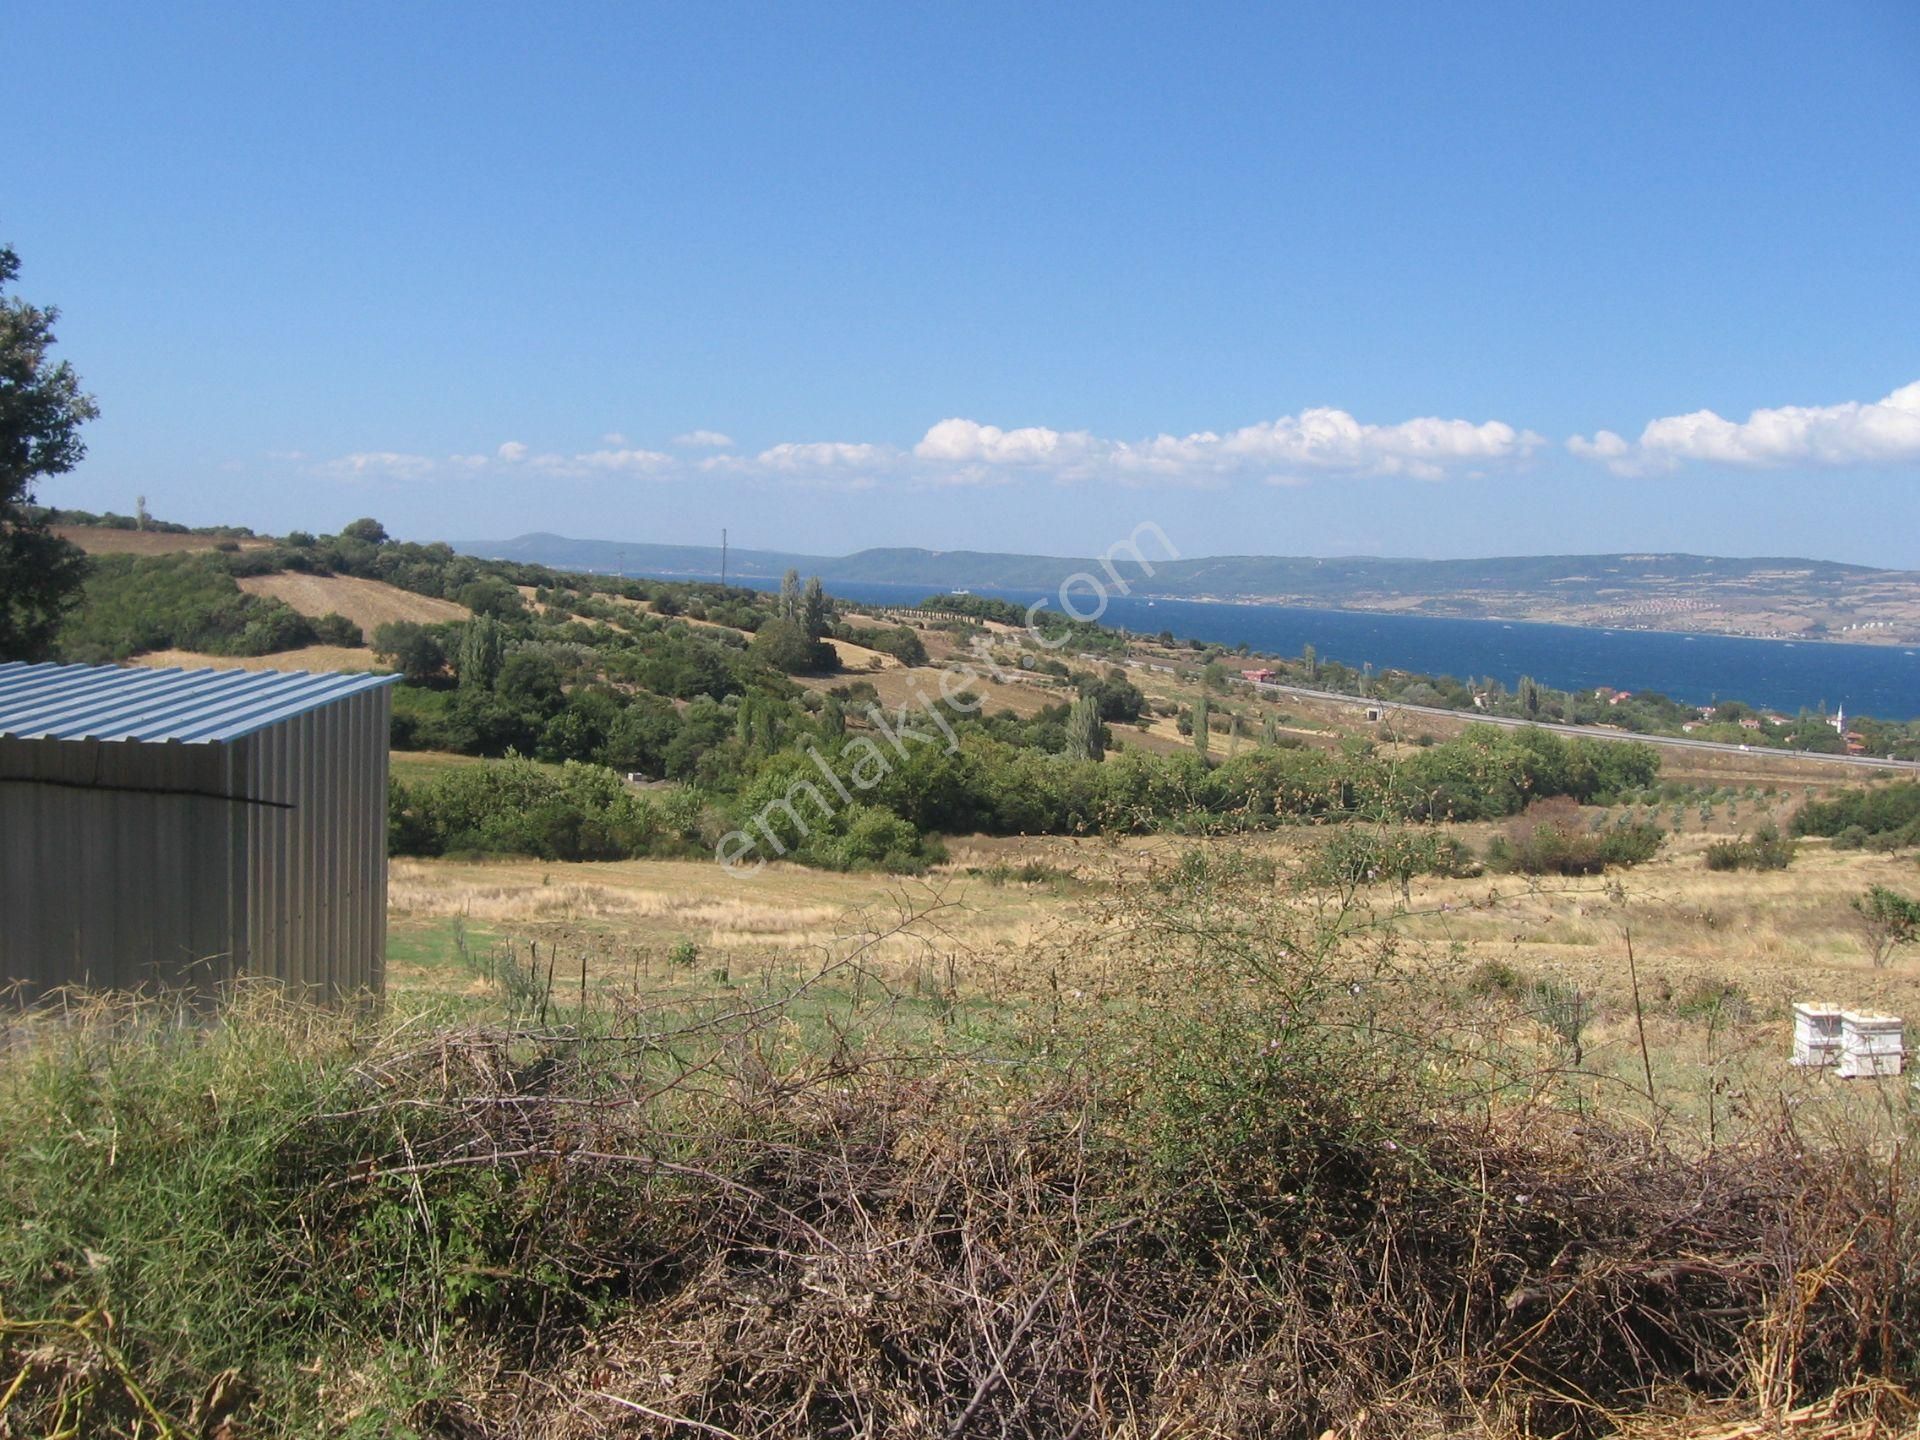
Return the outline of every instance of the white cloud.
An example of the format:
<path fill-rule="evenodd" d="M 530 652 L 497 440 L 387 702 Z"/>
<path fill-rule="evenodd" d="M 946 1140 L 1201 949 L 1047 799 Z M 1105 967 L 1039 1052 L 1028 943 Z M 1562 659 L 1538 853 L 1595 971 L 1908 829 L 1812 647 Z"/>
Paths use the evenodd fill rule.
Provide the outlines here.
<path fill-rule="evenodd" d="M 761 451 L 755 460 L 762 466 L 772 470 L 791 473 L 813 470 L 877 467 L 893 464 L 899 453 L 890 446 L 866 443 L 842 442 L 785 442 Z"/>
<path fill-rule="evenodd" d="M 386 451 L 356 452 L 325 462 L 324 468 L 339 476 L 360 479 L 389 479 L 407 481 L 431 479 L 437 468 L 434 460 L 428 456 Z"/>
<path fill-rule="evenodd" d="M 1743 422 L 1729 421 L 1709 409 L 1649 421 L 1636 443 L 1604 429 L 1589 439 L 1575 435 L 1567 442 L 1572 453 L 1604 463 L 1619 474 L 1642 474 L 1673 469 L 1686 462 L 1697 462 L 1741 468 L 1883 466 L 1920 464 L 1920 380 L 1876 402 L 1850 401 L 1828 406 L 1787 406 L 1757 409 Z"/>
<path fill-rule="evenodd" d="M 1062 432 L 1046 427 L 1027 427 L 1009 430 L 960 418 L 949 418 L 932 425 L 914 449 L 915 456 L 923 460 L 956 463 L 1035 467 L 1065 466 L 1082 463 L 1096 452 L 1100 444 L 1086 431 Z"/>
<path fill-rule="evenodd" d="M 1341 409 L 1318 408 L 1225 432 L 1201 431 L 1179 436 L 1164 434 L 1137 441 L 1107 440 L 1083 431 L 1062 432 L 1041 426 L 1010 430 L 955 417 L 931 426 L 913 454 L 932 465 L 1008 467 L 1047 471 L 1060 479 L 1081 479 L 1104 474 L 1126 481 L 1215 485 L 1248 473 L 1284 483 L 1315 474 L 1355 476 L 1405 476 L 1433 480 L 1524 460 L 1544 439 L 1496 420 L 1478 424 L 1458 419 L 1421 418 L 1390 425 L 1365 424 Z"/>
<path fill-rule="evenodd" d="M 1423 417 L 1388 425 L 1363 423 L 1341 409 L 1321 407 L 1240 428 L 1223 436 L 1207 432 L 1176 439 L 1167 435 L 1123 450 L 1121 464 L 1149 469 L 1267 470 L 1269 479 L 1289 480 L 1316 474 L 1358 476 L 1402 476 L 1431 480 L 1525 459 L 1544 439 L 1501 422 Z"/>
<path fill-rule="evenodd" d="M 614 474 L 656 474 L 669 469 L 676 464 L 674 457 L 661 452 L 632 448 L 601 450 L 570 455 L 541 455 L 533 457 L 530 463 L 543 470 L 561 475 Z"/>
<path fill-rule="evenodd" d="M 932 486 L 991 486 L 1037 477 L 1062 483 L 1105 482 L 1216 487 L 1240 481 L 1294 484 L 1320 477 L 1407 477 L 1432 480 L 1521 464 L 1544 440 L 1504 422 L 1425 417 L 1389 424 L 1366 424 L 1344 410 L 1322 407 L 1221 432 L 1210 430 L 1123 440 L 1037 425 L 1007 428 L 962 417 L 948 417 L 931 425 L 911 450 L 873 441 L 782 442 L 751 455 L 731 454 L 729 437 L 705 429 L 676 436 L 674 446 L 712 452 L 680 455 L 607 441 L 604 448 L 578 452 L 541 452 L 509 439 L 490 454 L 452 454 L 441 460 L 372 452 L 331 463 L 352 473 L 404 474 L 418 478 L 435 472 L 477 474 L 496 467 L 570 478 L 610 476 L 668 479 L 705 474 L 811 485 L 866 487 L 883 481 Z"/>
<path fill-rule="evenodd" d="M 617 431 L 602 434 L 601 441 L 603 445 L 617 449 L 627 447 L 630 443 L 626 435 Z"/>

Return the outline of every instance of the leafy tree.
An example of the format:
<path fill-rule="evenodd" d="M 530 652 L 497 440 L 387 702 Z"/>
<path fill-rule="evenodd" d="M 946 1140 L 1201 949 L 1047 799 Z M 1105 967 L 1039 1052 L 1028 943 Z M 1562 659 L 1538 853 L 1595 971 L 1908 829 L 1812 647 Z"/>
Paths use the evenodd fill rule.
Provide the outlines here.
<path fill-rule="evenodd" d="M 420 623 L 408 621 L 386 622 L 376 628 L 373 638 L 374 651 L 395 665 L 409 684 L 424 685 L 438 679 L 444 671 L 448 657 L 439 637 Z"/>
<path fill-rule="evenodd" d="M 485 577 L 471 582 L 461 587 L 455 598 L 477 616 L 489 616 L 498 619 L 511 619 L 525 614 L 525 604 L 518 590 L 505 580 L 495 577 Z"/>
<path fill-rule="evenodd" d="M 499 676 L 504 658 L 504 632 L 496 620 L 486 615 L 478 615 L 463 627 L 455 668 L 461 687 L 490 690 Z"/>
<path fill-rule="evenodd" d="M 1309 683 L 1316 681 L 1319 674 L 1318 658 L 1316 649 L 1312 644 L 1308 644 L 1303 647 L 1302 654 L 1302 665 Z"/>
<path fill-rule="evenodd" d="M 1536 718 L 1540 713 L 1542 706 L 1541 688 L 1531 677 L 1524 676 L 1520 679 L 1518 690 L 1522 709 L 1529 718 Z"/>
<path fill-rule="evenodd" d="M 802 591 L 799 572 L 791 567 L 782 578 L 777 611 L 779 618 L 790 622 L 799 623 L 802 615 Z"/>
<path fill-rule="evenodd" d="M 503 701 L 519 710 L 547 712 L 556 707 L 563 697 L 564 689 L 561 673 L 553 658 L 543 648 L 518 648 L 501 663 L 493 687 Z"/>
<path fill-rule="evenodd" d="M 1146 698 L 1118 667 L 1109 667 L 1102 677 L 1097 678 L 1082 674 L 1077 682 L 1080 695 L 1095 700 L 1101 721 L 1130 723 L 1140 719 L 1145 710 Z"/>
<path fill-rule="evenodd" d="M 61 618 L 78 596 L 87 571 L 85 558 L 78 548 L 54 535 L 44 519 L 32 510 L 38 480 L 69 472 L 85 454 L 79 428 L 98 414 L 94 399 L 81 391 L 77 375 L 66 361 L 49 361 L 58 311 L 4 295 L 5 286 L 17 276 L 20 262 L 11 247 L 0 247 L 0 659 L 39 659 L 48 653 Z"/>
<path fill-rule="evenodd" d="M 817 640 L 826 635 L 831 625 L 832 616 L 831 605 L 818 575 L 808 578 L 802 594 L 800 604 L 800 621 L 809 636 Z"/>
<path fill-rule="evenodd" d="M 1066 753 L 1069 758 L 1086 761 L 1099 761 L 1105 754 L 1105 729 L 1101 718 L 1099 701 L 1092 695 L 1083 695 L 1070 709 L 1066 725 L 1067 744 Z"/>
<path fill-rule="evenodd" d="M 750 647 L 752 656 L 784 674 L 803 674 L 830 671 L 837 667 L 837 653 L 824 641 L 811 637 L 798 621 L 784 617 L 766 622 L 756 633 Z"/>
<path fill-rule="evenodd" d="M 910 626 L 903 624 L 889 629 L 859 631 L 854 642 L 893 656 L 909 667 L 926 666 L 929 662 L 928 652 L 918 633 Z"/>
<path fill-rule="evenodd" d="M 1210 750 L 1210 704 L 1208 695 L 1203 691 L 1197 698 L 1192 707 L 1192 732 L 1195 751 L 1204 758 Z"/>
<path fill-rule="evenodd" d="M 320 643 L 344 647 L 359 647 L 365 643 L 364 633 L 359 625 L 338 612 L 327 612 L 312 623 L 315 637 Z"/>
<path fill-rule="evenodd" d="M 1862 896 L 1857 897 L 1851 902 L 1875 968 L 1884 966 L 1894 950 L 1920 937 L 1920 904 L 1885 886 L 1874 885 Z"/>
<path fill-rule="evenodd" d="M 387 543 L 389 536 L 383 525 L 372 517 L 362 517 L 347 524 L 340 532 L 342 536 L 375 546 Z"/>

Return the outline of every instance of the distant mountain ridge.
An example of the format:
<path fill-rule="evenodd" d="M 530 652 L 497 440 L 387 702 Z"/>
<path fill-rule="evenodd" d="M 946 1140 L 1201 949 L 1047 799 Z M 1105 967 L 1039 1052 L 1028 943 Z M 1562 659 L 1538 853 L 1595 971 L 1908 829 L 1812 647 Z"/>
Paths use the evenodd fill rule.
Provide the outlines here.
<path fill-rule="evenodd" d="M 1364 556 L 1334 557 L 1220 556 L 1159 560 L 1148 543 L 1144 566 L 1122 556 L 1112 562 L 1137 593 L 1169 597 L 1202 593 L 1227 598 L 1257 598 L 1282 593 L 1338 594 L 1357 589 L 1429 594 L 1441 591 L 1584 585 L 1600 587 L 1683 581 L 1716 583 L 1764 581 L 1835 585 L 1864 579 L 1901 577 L 1920 583 L 1920 575 L 1846 563 L 1787 557 L 1728 558 L 1670 552 L 1435 560 Z M 743 578 L 777 578 L 790 568 L 840 581 L 1018 589 L 1051 588 L 1078 571 L 1103 572 L 1100 559 L 885 546 L 838 557 L 752 549 L 729 549 L 727 573 Z M 721 567 L 721 548 L 580 539 L 538 532 L 503 541 L 454 542 L 462 553 L 573 569 L 641 576 L 714 575 Z"/>
<path fill-rule="evenodd" d="M 1838 638 L 1909 643 L 1920 637 L 1920 573 L 1793 557 L 1718 557 L 1666 552 L 1431 560 L 1365 556 L 1337 557 L 1217 556 L 1160 560 L 1152 541 L 1142 538 L 1144 564 L 1123 557 L 1111 563 L 1133 594 L 1166 598 L 1239 600 L 1338 608 L 1815 638 Z M 773 580 L 792 568 L 827 582 L 917 585 L 933 590 L 974 589 L 1049 592 L 1080 571 L 1104 577 L 1104 562 L 1090 558 L 886 546 L 839 557 L 756 549 L 729 549 L 727 577 L 745 582 Z M 456 542 L 455 549 L 477 556 L 543 564 L 558 569 L 664 578 L 718 575 L 720 548 L 584 539 L 535 532 L 505 541 Z"/>

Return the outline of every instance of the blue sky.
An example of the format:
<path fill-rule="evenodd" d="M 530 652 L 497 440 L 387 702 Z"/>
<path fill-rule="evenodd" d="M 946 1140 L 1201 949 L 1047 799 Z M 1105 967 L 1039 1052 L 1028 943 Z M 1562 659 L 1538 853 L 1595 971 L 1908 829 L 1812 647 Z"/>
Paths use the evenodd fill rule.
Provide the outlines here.
<path fill-rule="evenodd" d="M 886 543 L 1082 554 L 1154 521 L 1187 553 L 1467 555 L 1653 549 L 1812 555 L 1920 568 L 1920 9 L 1905 0 L 1782 3 L 1162 6 L 77 5 L 18 0 L 0 10 L 6 147 L 0 235 L 22 255 L 21 295 L 62 306 L 61 345 L 102 405 L 83 467 L 43 488 L 44 501 L 210 522 L 325 529 L 370 512 L 409 538 L 496 538 L 536 529 L 638 540 L 839 551 Z"/>

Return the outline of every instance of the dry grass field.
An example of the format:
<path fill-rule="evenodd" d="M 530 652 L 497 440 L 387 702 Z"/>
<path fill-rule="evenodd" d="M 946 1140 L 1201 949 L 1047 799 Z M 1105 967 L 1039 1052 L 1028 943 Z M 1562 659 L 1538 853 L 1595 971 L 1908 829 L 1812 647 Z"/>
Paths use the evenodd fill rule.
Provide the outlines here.
<path fill-rule="evenodd" d="M 221 656 L 174 649 L 149 652 L 130 657 L 126 664 L 151 668 L 216 669 L 239 669 L 265 671 L 375 671 L 386 669 L 370 649 L 316 644 L 260 656 Z"/>
<path fill-rule="evenodd" d="M 320 576 L 287 572 L 238 579 L 237 583 L 246 593 L 279 599 L 303 615 L 314 617 L 337 612 L 361 627 L 369 639 L 377 625 L 398 621 L 425 623 L 466 620 L 471 615 L 467 608 L 454 602 L 416 594 L 376 581 L 347 576 Z"/>
<path fill-rule="evenodd" d="M 532 936 L 663 948 L 684 939 L 741 961 L 830 944 L 905 903 L 940 907 L 943 931 L 958 950 L 1016 950 L 1074 920 L 1083 896 L 1148 875 L 1191 848 L 1229 848 L 1290 869 L 1313 843 L 1310 833 L 1237 839 L 961 839 L 949 842 L 950 858 L 922 877 L 830 872 L 776 862 L 752 878 L 732 877 L 708 860 L 571 863 L 522 860 L 395 860 L 392 867 L 392 917 L 399 928 L 461 916 Z M 1920 954 L 1875 970 L 1867 956 L 1847 902 L 1873 883 L 1920 891 L 1920 873 L 1911 856 L 1832 851 L 1823 841 L 1804 841 L 1792 869 L 1784 872 L 1709 872 L 1701 856 L 1716 830 L 1679 835 L 1652 863 L 1596 879 L 1536 880 L 1521 876 L 1415 880 L 1399 928 L 1415 941 L 1461 951 L 1462 973 L 1489 959 L 1556 975 L 1618 999 L 1626 996 L 1625 942 L 1632 935 L 1643 985 L 1665 995 L 1708 982 L 1740 985 L 1757 1005 L 1780 1006 L 1797 997 L 1920 1010 Z M 1485 827 L 1459 827 L 1469 843 L 1484 837 Z M 408 757 L 402 764 L 431 766 L 431 757 Z"/>
<path fill-rule="evenodd" d="M 220 537 L 213 536 L 130 530 L 107 527 L 55 526 L 53 532 L 90 554 L 121 554 L 154 555 L 211 550 L 223 542 Z M 263 538 L 244 538 L 233 542 L 242 550 L 268 548 L 274 541 Z"/>
<path fill-rule="evenodd" d="M 1909 1104 L 1903 1083 L 1849 1085 L 1788 1065 L 1791 1002 L 1808 999 L 1920 1018 L 1920 951 L 1874 968 L 1848 902 L 1875 883 L 1920 895 L 1920 874 L 1911 855 L 1844 852 L 1807 840 L 1787 872 L 1708 871 L 1706 845 L 1788 813 L 1797 795 L 1718 802 L 1706 818 L 1693 804 L 1655 861 L 1601 878 L 1533 880 L 1520 875 L 1416 879 L 1404 898 L 1395 886 L 1366 887 L 1355 899 L 1369 921 L 1392 930 L 1403 962 L 1489 1010 L 1490 1043 L 1560 1073 L 1566 1059 L 1549 1026 L 1528 1016 L 1538 986 L 1577 990 L 1587 1011 L 1578 1072 L 1591 1105 L 1644 1116 L 1646 1076 L 1652 1072 L 1659 1114 L 1711 1131 L 1756 1118 L 1768 1105 L 1790 1104 L 1813 1116 L 1878 1122 Z M 1304 830 L 1229 839 L 954 839 L 946 861 L 922 877 L 840 874 L 775 863 L 753 878 L 733 878 L 708 860 L 567 864 L 520 861 L 394 861 L 391 886 L 392 982 L 401 989 L 469 989 L 478 972 L 458 962 L 459 947 L 532 946 L 558 974 L 600 986 L 681 992 L 806 973 L 857 949 L 877 985 L 894 993 L 957 992 L 991 1003 L 1033 991 L 1048 976 L 1095 974 L 1126 945 L 1115 897 L 1144 895 L 1186 852 L 1232 853 L 1272 867 L 1283 882 L 1324 835 Z M 1478 852 L 1497 827 L 1461 826 L 1454 833 Z M 1620 812 L 1589 811 L 1602 824 Z"/>

